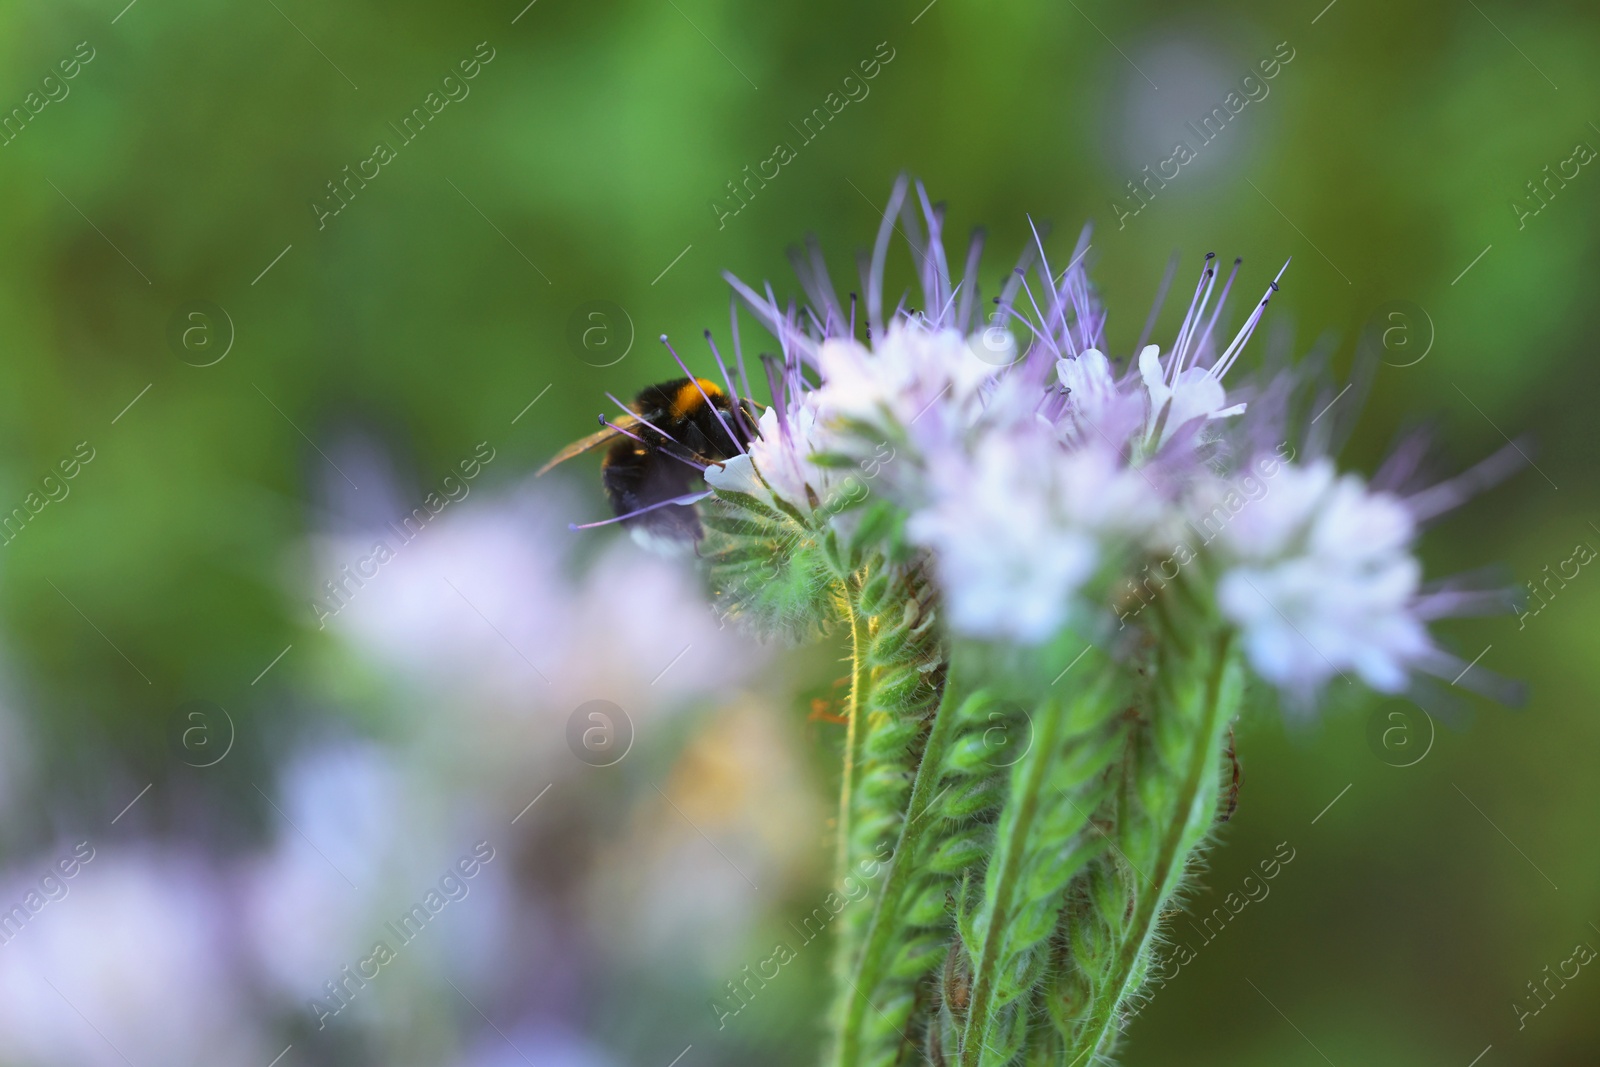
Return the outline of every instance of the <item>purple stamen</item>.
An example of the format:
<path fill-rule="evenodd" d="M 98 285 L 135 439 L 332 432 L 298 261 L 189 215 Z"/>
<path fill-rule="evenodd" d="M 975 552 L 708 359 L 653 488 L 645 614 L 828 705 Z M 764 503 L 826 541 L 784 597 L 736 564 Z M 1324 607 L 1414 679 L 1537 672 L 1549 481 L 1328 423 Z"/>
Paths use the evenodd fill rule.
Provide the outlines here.
<path fill-rule="evenodd" d="M 682 359 L 678 355 L 670 343 L 666 334 L 662 334 L 659 339 L 666 347 L 685 374 L 695 386 L 697 390 L 710 408 L 730 440 L 738 450 L 740 454 L 745 454 L 745 450 L 726 422 L 718 408 L 711 402 L 710 398 L 701 385 L 699 379 L 691 373 Z"/>
<path fill-rule="evenodd" d="M 804 308 L 804 312 L 809 319 L 814 329 L 814 339 L 818 341 L 826 338 L 828 332 L 827 326 L 822 320 L 818 319 L 814 309 L 809 305 Z"/>
<path fill-rule="evenodd" d="M 1483 616 L 1503 614 L 1515 610 L 1512 589 L 1492 589 L 1487 590 L 1444 590 L 1434 593 L 1421 595 L 1413 603 L 1413 612 L 1419 619 L 1432 620 L 1449 617 Z"/>
<path fill-rule="evenodd" d="M 691 505 L 711 495 L 711 489 L 661 501 L 615 517 L 584 524 L 569 524 L 569 530 L 576 531 L 590 529 L 621 522 L 669 505 Z"/>
<path fill-rule="evenodd" d="M 1025 247 L 1012 274 L 1006 281 L 996 302 L 1002 309 L 1011 307 L 1014 303 L 1015 293 L 1021 288 L 1020 279 L 1033 264 L 1033 258 L 1036 254 L 1035 249 L 1030 246 Z"/>
<path fill-rule="evenodd" d="M 789 344 L 792 327 L 791 315 L 782 311 L 769 282 L 765 284 L 767 306 L 771 309 L 772 320 L 774 325 L 772 331 L 777 339 L 785 361 L 789 359 Z"/>
<path fill-rule="evenodd" d="M 744 391 L 744 395 L 753 399 L 753 392 L 750 386 L 742 356 L 742 347 L 739 335 L 737 307 L 737 298 L 736 294 L 730 294 L 730 325 L 733 348 L 741 385 Z"/>
<path fill-rule="evenodd" d="M 723 276 L 739 296 L 743 297 L 747 304 L 766 328 L 778 338 L 780 344 L 786 348 L 792 328 L 780 312 L 778 303 L 771 293 L 770 283 L 767 285 L 768 297 L 764 299 L 734 275 L 725 271 Z"/>
<path fill-rule="evenodd" d="M 1474 495 L 1494 485 L 1529 462 L 1526 452 L 1517 441 L 1512 441 L 1482 461 L 1455 477 L 1403 498 L 1407 509 L 1420 524 L 1460 505 Z M 1528 444 L 1525 439 L 1520 443 Z"/>
<path fill-rule="evenodd" d="M 777 369 L 777 358 L 768 354 L 762 354 L 759 358 L 767 374 L 769 387 L 773 400 L 773 406 L 776 410 L 781 434 L 786 442 L 791 440 L 788 425 L 786 396 L 787 390 Z"/>
<path fill-rule="evenodd" d="M 934 254 L 930 270 L 935 284 L 927 293 L 929 306 L 935 306 L 941 303 L 946 295 L 952 292 L 952 284 L 942 238 L 942 212 L 930 204 L 923 183 L 919 180 L 917 184 L 917 191 L 928 226 L 928 243 Z"/>
<path fill-rule="evenodd" d="M 842 323 L 843 317 L 843 309 L 839 302 L 823 257 L 820 242 L 815 234 L 808 234 L 806 242 L 813 269 L 813 276 L 822 291 L 830 321 L 838 320 Z"/>
<path fill-rule="evenodd" d="M 1411 483 L 1427 454 L 1430 446 L 1429 434 L 1422 431 L 1412 431 L 1403 438 L 1383 462 L 1369 481 L 1369 486 L 1373 491 L 1402 495 L 1406 486 Z"/>
<path fill-rule="evenodd" d="M 1293 257 L 1285 263 L 1269 286 L 1269 290 L 1256 307 L 1229 347 L 1212 367 L 1210 372 L 1219 382 L 1239 356 L 1265 311 L 1272 294 L 1279 290 L 1278 283 Z"/>
<path fill-rule="evenodd" d="M 743 408 L 739 393 L 717 347 L 711 329 L 705 329 L 704 336 L 723 375 L 732 399 L 736 419 L 745 430 L 748 436 L 755 436 L 756 432 Z"/>
<path fill-rule="evenodd" d="M 894 225 L 894 219 L 898 215 L 906 193 L 908 182 L 903 174 L 895 181 L 889 202 L 882 217 L 872 253 L 870 271 L 867 282 L 868 324 L 874 336 L 881 335 L 884 328 L 882 309 L 882 287 L 888 246 Z"/>
<path fill-rule="evenodd" d="M 1049 266 L 1041 236 L 1031 216 L 1026 215 L 1040 259 L 1040 269 L 1045 280 L 1050 282 L 1050 293 L 1053 300 L 1049 316 L 1040 315 L 1043 332 L 1048 335 L 1053 329 L 1058 318 L 1064 325 L 1066 317 L 1065 309 L 1054 281 L 1054 276 Z M 1029 291 L 1030 301 L 1034 299 Z M 1038 308 L 1035 302 L 1036 313 Z"/>
<path fill-rule="evenodd" d="M 820 254 L 814 260 L 808 260 L 800 248 L 791 245 L 786 251 L 793 270 L 810 302 L 812 308 L 819 309 L 824 319 L 832 315 L 831 293 L 824 290 L 823 283 L 826 279 L 825 268 L 820 275 L 813 269 L 813 261 L 820 267 Z M 815 250 L 815 239 L 810 242 Z"/>
<path fill-rule="evenodd" d="M 997 310 L 999 314 L 1008 315 L 1028 328 L 1031 335 L 1039 336 L 1035 325 L 1012 306 L 999 306 Z M 995 297 L 994 302 L 999 305 L 999 298 Z M 1049 343 L 1047 337 L 1045 342 Z M 1057 356 L 1061 357 L 1058 351 Z"/>
<path fill-rule="evenodd" d="M 607 391 L 605 395 L 620 407 L 629 415 L 635 418 L 642 424 L 647 426 L 667 440 L 686 448 L 688 447 L 661 428 L 650 422 L 637 412 Z"/>
<path fill-rule="evenodd" d="M 972 282 L 963 294 L 957 313 L 956 326 L 963 333 L 969 332 L 970 314 L 973 302 L 977 299 L 977 268 L 985 241 L 986 232 L 980 228 L 974 231 L 963 273 L 963 283 Z"/>
<path fill-rule="evenodd" d="M 806 383 L 800 361 L 796 358 L 791 360 L 787 368 L 787 378 L 790 398 L 797 403 L 799 399 L 806 391 Z"/>
<path fill-rule="evenodd" d="M 954 287 L 951 291 L 948 298 L 939 312 L 938 322 L 942 324 L 949 323 L 949 313 L 951 308 L 955 301 L 957 294 L 965 283 L 965 279 L 960 283 L 956 283 Z"/>
<path fill-rule="evenodd" d="M 601 424 L 644 445 L 650 449 L 678 460 L 704 473 L 707 467 L 697 462 L 680 455 L 669 449 L 654 444 L 618 425 L 609 421 L 602 413 L 598 418 Z"/>
<path fill-rule="evenodd" d="M 1242 256 L 1234 261 L 1233 267 L 1204 330 L 1195 346 L 1196 361 L 1204 351 L 1213 329 L 1222 311 L 1233 283 L 1242 263 Z"/>
<path fill-rule="evenodd" d="M 1069 323 L 1063 311 L 1061 326 L 1062 333 L 1075 352 L 1094 346 L 1094 338 L 1098 330 L 1098 323 L 1094 316 L 1083 274 L 1073 272 L 1081 270 L 1081 258 L 1087 247 L 1075 252 L 1074 261 L 1063 273 L 1058 283 L 1058 301 L 1064 306 L 1070 301 L 1073 322 Z M 1072 335 L 1072 323 L 1078 326 L 1078 338 L 1074 339 Z"/>
<path fill-rule="evenodd" d="M 788 332 L 780 336 L 780 344 L 786 361 L 792 359 L 798 364 L 803 360 L 816 363 L 815 351 L 816 346 L 798 326 L 800 313 L 793 298 L 791 297 L 783 320 Z M 765 286 L 775 308 L 777 303 L 769 281 Z M 787 342 L 794 341 L 792 346 Z"/>
<path fill-rule="evenodd" d="M 1178 375 L 1191 362 L 1190 358 L 1193 354 L 1197 358 L 1198 347 L 1194 344 L 1197 335 L 1200 331 L 1199 322 L 1206 317 L 1206 310 L 1209 305 L 1216 281 L 1216 272 L 1214 267 L 1208 267 L 1206 274 L 1206 286 L 1193 319 L 1185 324 L 1185 331 L 1181 334 L 1175 356 L 1176 371 L 1173 380 L 1175 385 Z"/>
<path fill-rule="evenodd" d="M 1181 259 L 1179 253 L 1174 252 L 1169 262 L 1141 335 L 1134 349 L 1135 357 L 1145 348 L 1168 293 Z"/>
<path fill-rule="evenodd" d="M 1210 265 L 1215 256 L 1215 252 L 1208 252 L 1205 257 L 1203 269 L 1190 305 L 1182 322 L 1167 369 L 1166 379 L 1169 387 L 1175 384 L 1177 372 L 1182 359 L 1184 342 L 1194 323 L 1202 292 L 1209 280 L 1213 279 L 1214 273 Z"/>
<path fill-rule="evenodd" d="M 1036 301 L 1023 271 L 1018 267 L 1016 273 L 1024 291 L 1028 296 L 1041 325 L 1045 322 L 1046 318 Z M 1030 329 L 1049 346 L 1059 360 L 1063 355 L 1061 350 L 1050 336 L 1047 329 L 1035 329 L 1030 325 Z"/>

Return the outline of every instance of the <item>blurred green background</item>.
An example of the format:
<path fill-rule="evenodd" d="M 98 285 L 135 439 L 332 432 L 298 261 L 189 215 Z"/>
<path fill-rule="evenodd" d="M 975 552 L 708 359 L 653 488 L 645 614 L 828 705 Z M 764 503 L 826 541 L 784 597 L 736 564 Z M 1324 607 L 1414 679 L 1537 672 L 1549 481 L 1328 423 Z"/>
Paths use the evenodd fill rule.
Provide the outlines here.
<path fill-rule="evenodd" d="M 1063 263 L 1086 220 L 1115 355 L 1132 348 L 1170 254 L 1183 252 L 1177 292 L 1207 250 L 1246 258 L 1235 313 L 1293 256 L 1267 327 L 1333 345 L 1339 366 L 1392 300 L 1411 306 L 1345 459 L 1371 471 L 1400 427 L 1431 418 L 1451 470 L 1531 432 L 1537 464 L 1443 523 L 1424 544 L 1432 577 L 1499 562 L 1522 584 L 1600 541 L 1595 464 L 1600 206 L 1600 120 L 1600 10 L 1579 2 L 1009 3 L 735 5 L 711 0 L 326 6 L 279 0 L 227 5 L 114 0 L 0 7 L 0 108 L 23 108 L 0 152 L 0 337 L 0 511 L 20 506 L 82 441 L 95 456 L 0 552 L 7 701 L 27 742 L 0 836 L 8 863 L 33 854 L 85 813 L 114 812 L 146 781 L 156 783 L 144 835 L 196 838 L 224 854 L 259 838 L 271 810 L 245 787 L 197 794 L 220 812 L 206 831 L 186 817 L 168 737 L 172 709 L 196 695 L 223 702 L 241 722 L 240 766 L 270 776 L 291 738 L 336 721 L 361 736 L 396 735 L 382 679 L 316 624 L 313 536 L 328 525 L 329 450 L 350 433 L 380 442 L 411 485 L 433 486 L 484 439 L 498 451 L 473 491 L 508 492 L 619 395 L 677 373 L 656 335 L 707 367 L 700 329 L 727 330 L 725 270 L 793 292 L 784 247 L 815 231 L 843 291 L 900 170 L 948 203 L 952 245 L 985 224 L 989 292 L 1024 246 L 1030 217 L 1056 226 L 1048 248 Z M 1600 972 L 1587 968 L 1520 1029 L 1514 1004 L 1581 941 L 1600 948 L 1599 580 L 1582 570 L 1535 616 L 1455 623 L 1444 630 L 1455 650 L 1531 687 L 1520 711 L 1480 703 L 1412 765 L 1374 740 L 1406 706 L 1365 704 L 1304 725 L 1254 713 L 1238 729 L 1245 785 L 1191 910 L 1205 914 L 1285 840 L 1297 857 L 1134 1021 L 1127 1064 L 1600 1064 Z M 716 1032 L 700 986 L 624 950 L 600 965 L 564 1017 L 618 1063 L 664 1064 L 686 1043 L 699 1063 L 808 1063 L 826 968 L 810 957 L 733 1036 Z M 825 693 L 838 668 L 826 649 L 795 661 L 778 690 L 818 806 L 796 874 L 763 887 L 745 961 L 767 955 L 767 929 L 808 911 L 823 889 L 832 732 L 805 718 L 804 694 Z M 1254 99 L 1134 216 L 1128 189 L 1266 59 L 1291 55 Z M 594 300 L 620 307 L 636 340 L 621 362 L 599 369 L 569 342 L 569 325 Z M 491 59 L 409 144 L 392 130 L 474 52 Z M 382 140 L 397 154 L 320 227 L 315 203 Z M 233 345 L 215 365 L 169 338 L 195 300 L 220 306 L 208 343 Z M 875 56 L 879 71 L 809 144 L 794 129 Z M 728 187 L 782 142 L 797 154 L 734 215 Z M 604 506 L 588 467 L 568 520 L 598 517 Z M 1169 337 L 1182 306 L 1168 306 L 1155 338 Z M 75 52 L 94 57 L 53 85 Z"/>

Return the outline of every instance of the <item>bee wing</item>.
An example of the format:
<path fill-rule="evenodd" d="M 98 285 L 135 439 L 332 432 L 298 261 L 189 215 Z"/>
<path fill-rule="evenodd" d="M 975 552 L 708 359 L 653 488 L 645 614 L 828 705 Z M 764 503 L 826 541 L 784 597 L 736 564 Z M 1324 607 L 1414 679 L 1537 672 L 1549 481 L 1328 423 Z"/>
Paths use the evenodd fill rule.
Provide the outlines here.
<path fill-rule="evenodd" d="M 630 430 L 639 423 L 636 417 L 624 416 L 614 421 L 613 425 L 578 440 L 565 447 L 536 472 L 536 477 L 542 475 L 557 465 L 608 442 L 619 435 L 617 427 Z"/>

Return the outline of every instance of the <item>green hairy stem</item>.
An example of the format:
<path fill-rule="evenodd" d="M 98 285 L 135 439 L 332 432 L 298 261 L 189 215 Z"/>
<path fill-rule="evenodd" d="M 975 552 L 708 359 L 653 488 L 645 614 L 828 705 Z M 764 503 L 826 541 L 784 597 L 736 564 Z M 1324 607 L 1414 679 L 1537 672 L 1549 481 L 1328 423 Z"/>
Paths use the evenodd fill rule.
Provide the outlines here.
<path fill-rule="evenodd" d="M 1160 918 L 1179 894 L 1187 867 L 1214 826 L 1221 790 L 1224 737 L 1242 696 L 1241 668 L 1228 631 L 1221 631 L 1186 642 L 1180 635 L 1166 634 L 1155 652 L 1148 703 L 1150 715 L 1134 734 L 1124 760 L 1113 860 L 1101 863 L 1082 884 L 1065 914 L 1061 936 L 1068 951 L 1045 1006 L 1072 1053 L 1066 1064 L 1085 1064 L 1112 1051 L 1122 1012 L 1144 981 L 1158 941 Z"/>
<path fill-rule="evenodd" d="M 958 1048 L 961 1067 L 1011 1063 L 1023 1050 L 1027 1036 L 1031 991 L 1043 976 L 1049 955 L 1041 950 L 1054 930 L 1068 883 L 1105 847 L 1106 837 L 1091 825 L 1091 815 L 1110 793 L 1106 770 L 1119 750 L 1115 715 L 1119 706 L 1114 686 L 1106 679 L 1077 695 L 1047 697 L 1034 712 L 1034 743 L 1022 760 L 1015 764 L 985 874 L 982 894 L 974 909 L 958 917 L 959 935 L 971 962 L 971 994 Z"/>
<path fill-rule="evenodd" d="M 838 1063 L 892 1063 L 897 1059 L 915 1001 L 917 981 L 943 961 L 949 938 L 946 897 L 964 869 L 981 859 L 987 847 L 987 829 L 980 816 L 996 802 L 982 780 L 989 699 L 983 692 L 964 696 L 954 671 L 950 672 L 917 768 L 896 846 L 870 918 L 862 950 L 849 977 L 845 1012 L 837 1042 Z"/>
<path fill-rule="evenodd" d="M 1016 1063 L 1070 1065 L 1105 1062 L 1158 951 L 1161 920 L 1180 895 L 1187 871 L 1214 826 L 1223 784 L 1224 742 L 1242 695 L 1241 671 L 1230 633 L 1192 605 L 1175 603 L 1156 618 L 1142 659 L 1129 664 L 1098 657 L 1083 666 L 1073 690 L 1049 694 L 1025 711 L 1032 743 L 1009 767 L 997 766 L 990 738 L 997 702 L 981 685 L 982 669 L 946 671 L 937 708 L 926 722 L 903 717 L 868 729 L 893 738 L 877 771 L 898 774 L 897 787 L 857 798 L 855 836 L 868 837 L 861 825 L 896 827 L 893 852 L 874 894 L 870 919 L 843 937 L 835 968 L 839 983 L 830 1063 L 838 1067 L 916 1062 L 982 1067 Z M 878 645 L 874 670 L 893 663 Z"/>
<path fill-rule="evenodd" d="M 886 1067 L 924 1062 L 940 1067 L 997 1067 L 1008 1064 L 1073 1067 L 1107 1063 L 1160 950 L 1162 918 L 1178 905 L 1189 870 L 1214 828 L 1224 784 L 1224 743 L 1242 697 L 1242 674 L 1232 632 L 1178 581 L 1112 655 L 1096 649 L 1065 679 L 1041 662 L 1058 654 L 949 643 L 938 621 L 938 601 L 917 557 L 896 550 L 891 524 L 867 506 L 849 538 L 784 504 L 723 492 L 704 516 L 707 534 L 703 549 L 718 602 L 774 631 L 804 637 L 844 627 L 850 634 L 851 670 L 836 847 L 839 883 L 866 882 L 869 896 L 833 922 L 835 996 L 830 1016 L 829 1067 Z"/>
<path fill-rule="evenodd" d="M 859 584 L 860 598 L 852 608 L 853 629 L 866 638 L 852 643 L 859 650 L 853 673 L 865 672 L 866 699 L 851 712 L 861 717 L 857 740 L 846 743 L 856 751 L 851 763 L 852 780 L 842 784 L 840 834 L 841 882 L 875 859 L 898 859 L 913 800 L 913 782 L 919 766 L 927 759 L 931 723 L 935 718 L 947 666 L 936 628 L 928 583 L 919 573 L 880 574 Z M 857 1033 L 861 1019 L 853 988 L 869 930 L 883 896 L 873 910 L 854 908 L 840 915 L 834 959 L 836 986 L 835 1014 L 843 1034 L 854 1012 Z M 887 1019 L 910 1015 L 911 999 L 905 997 L 875 1004 Z M 889 878 L 897 865 L 891 861 Z"/>
<path fill-rule="evenodd" d="M 851 634 L 851 675 L 846 714 L 846 737 L 842 763 L 836 870 L 837 877 L 842 880 L 851 870 L 849 848 L 853 793 L 857 767 L 860 757 L 861 720 L 869 679 L 867 664 L 867 644 L 870 622 L 860 611 L 856 603 L 859 596 L 859 581 L 853 575 L 838 587 L 844 612 L 849 618 Z"/>

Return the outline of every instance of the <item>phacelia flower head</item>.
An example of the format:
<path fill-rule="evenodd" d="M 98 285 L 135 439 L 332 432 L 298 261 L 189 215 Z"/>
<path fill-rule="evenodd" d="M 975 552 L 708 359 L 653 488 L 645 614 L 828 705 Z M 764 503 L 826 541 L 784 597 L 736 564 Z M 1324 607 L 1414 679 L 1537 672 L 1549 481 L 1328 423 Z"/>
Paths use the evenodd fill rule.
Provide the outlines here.
<path fill-rule="evenodd" d="M 1039 233 L 984 315 L 977 275 L 983 236 L 975 237 L 957 281 L 942 243 L 943 212 L 916 186 L 921 212 L 908 210 L 908 183 L 896 184 L 870 259 L 863 263 L 864 315 L 855 295 L 841 303 L 816 244 L 792 256 L 810 304 L 785 303 L 734 278 L 733 358 L 746 398 L 751 395 L 737 323 L 741 303 L 777 341 L 778 354 L 760 357 L 771 396 L 743 454 L 709 465 L 707 509 L 731 508 L 708 555 L 713 569 L 736 561 L 748 571 L 759 547 L 728 544 L 727 537 L 780 514 L 791 529 L 764 534 L 776 576 L 816 545 L 834 553 L 835 572 L 875 543 L 897 566 L 930 572 L 950 636 L 1034 646 L 1074 627 L 1087 634 L 1137 616 L 1113 605 L 1136 585 L 1154 595 L 1175 580 L 1236 634 L 1259 677 L 1303 702 L 1336 678 L 1359 679 L 1380 692 L 1404 692 L 1417 672 L 1442 673 L 1456 662 L 1429 636 L 1429 621 L 1503 601 L 1490 591 L 1424 587 L 1414 544 L 1419 525 L 1509 469 L 1502 457 L 1460 481 L 1409 495 L 1337 470 L 1327 455 L 1328 434 L 1299 417 L 1306 365 L 1244 383 L 1232 379 L 1283 273 L 1281 269 L 1235 330 L 1224 322 L 1240 260 L 1220 285 L 1214 256 L 1207 254 L 1184 317 L 1169 344 L 1149 343 L 1149 324 L 1126 358 L 1115 358 L 1105 334 L 1106 313 L 1083 265 L 1091 246 L 1085 229 L 1065 270 L 1053 270 Z M 916 306 L 885 303 L 886 250 L 896 229 L 908 236 L 922 295 Z M 1176 572 L 1149 580 L 1150 564 L 1181 540 Z M 811 561 L 802 581 L 771 581 L 789 592 L 826 578 L 828 567 Z M 1242 471 L 1265 495 L 1235 485 Z M 1166 282 L 1147 321 L 1155 323 Z M 1254 471 L 1272 465 L 1270 484 Z"/>
<path fill-rule="evenodd" d="M 1467 664 L 1437 646 L 1427 622 L 1438 617 L 1508 609 L 1510 601 L 1503 589 L 1471 590 L 1456 582 L 1426 591 L 1414 543 L 1424 520 L 1466 498 L 1471 480 L 1497 480 L 1516 466 L 1509 448 L 1462 477 L 1409 497 L 1371 485 L 1357 474 L 1339 474 L 1329 456 L 1257 469 L 1273 472 L 1260 481 L 1261 494 L 1232 509 L 1218 481 L 1202 487 L 1190 501 L 1199 522 L 1216 529 L 1214 554 L 1223 567 L 1215 591 L 1220 612 L 1240 629 L 1249 660 L 1256 672 L 1291 695 L 1302 706 L 1329 681 L 1358 678 L 1374 690 L 1395 695 L 1412 689 L 1417 671 L 1461 682 Z M 1467 685 L 1512 700 L 1513 689 L 1481 669 Z"/>
<path fill-rule="evenodd" d="M 1412 609 L 1421 581 L 1421 566 L 1411 552 L 1415 523 L 1401 500 L 1390 495 L 1370 492 L 1358 475 L 1338 475 L 1326 456 L 1305 466 L 1285 465 L 1267 494 L 1221 530 L 1220 554 L 1233 562 L 1217 582 L 1217 601 L 1224 615 L 1240 626 L 1249 658 L 1264 679 L 1303 694 L 1350 670 L 1375 689 L 1393 694 L 1406 688 L 1408 669 L 1433 649 L 1425 627 Z"/>

